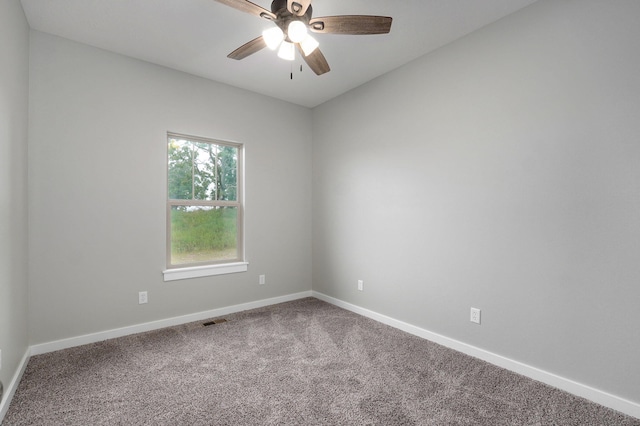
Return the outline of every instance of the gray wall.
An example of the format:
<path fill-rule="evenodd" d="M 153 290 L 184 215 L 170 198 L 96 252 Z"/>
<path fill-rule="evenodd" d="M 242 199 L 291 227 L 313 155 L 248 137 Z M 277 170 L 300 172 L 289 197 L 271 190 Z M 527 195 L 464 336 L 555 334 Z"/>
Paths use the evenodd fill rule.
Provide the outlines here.
<path fill-rule="evenodd" d="M 44 34 L 31 32 L 31 49 L 29 177 L 30 237 L 30 342 L 34 344 L 304 291 L 311 290 L 311 110 Z M 246 249 L 250 272 L 164 283 L 161 271 L 165 268 L 166 202 L 166 131 L 170 131 L 245 143 L 246 164 Z M 138 306 L 137 295 L 139 290 L 149 291 L 149 304 Z M 268 284 L 258 287 L 258 274 L 266 274 Z"/>
<path fill-rule="evenodd" d="M 313 289 L 395 318 L 640 403 L 640 342 L 636 318 L 640 296 L 640 101 L 640 1 L 552 0 L 538 3 L 313 110 L 313 251 Z M 469 323 L 469 308 L 482 308 L 482 326 Z M 364 279 L 364 292 L 357 292 L 356 280 Z"/>
<path fill-rule="evenodd" d="M 13 67 L 0 67 L 0 194 L 2 198 L 0 257 L 0 348 L 4 352 L 0 378 L 7 384 L 27 346 L 27 333 L 34 344 L 306 290 L 313 289 L 640 403 L 640 345 L 633 321 L 640 295 L 640 166 L 640 57 L 640 30 L 636 24 L 640 3 L 635 1 L 545 0 L 313 110 L 309 110 L 37 32 L 31 32 L 29 152 L 29 334 L 26 330 L 26 224 L 27 28 L 17 0 L 0 2 L 0 59 Z M 166 130 L 246 143 L 247 252 L 251 267 L 248 273 L 164 283 Z M 479 327 L 468 322 L 469 306 L 482 308 L 484 322 Z M 149 305 L 136 305 L 139 290 L 149 290 Z M 267 274 L 267 286 L 257 286 L 257 274 Z M 356 280 L 365 280 L 365 292 L 356 291 Z"/>
<path fill-rule="evenodd" d="M 28 345 L 27 326 L 27 286 L 28 282 L 27 263 L 27 148 L 28 114 L 29 28 L 20 4 L 19 0 L 2 0 L 0 4 L 0 350 L 2 350 L 2 367 L 0 377 L 6 388 L 16 372 L 21 359 L 25 354 Z"/>

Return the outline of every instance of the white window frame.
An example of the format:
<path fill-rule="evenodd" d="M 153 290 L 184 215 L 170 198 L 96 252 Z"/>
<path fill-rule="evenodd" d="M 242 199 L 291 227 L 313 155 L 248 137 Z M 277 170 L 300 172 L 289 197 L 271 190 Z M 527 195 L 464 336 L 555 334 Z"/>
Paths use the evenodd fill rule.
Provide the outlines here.
<path fill-rule="evenodd" d="M 178 200 L 169 198 L 168 142 L 166 156 L 167 160 L 166 199 L 166 268 L 163 272 L 164 281 L 170 281 L 231 273 L 246 272 L 248 268 L 248 263 L 245 259 L 244 244 L 244 145 L 240 143 L 225 141 L 170 132 L 167 132 L 166 142 L 170 139 L 181 139 L 193 142 L 206 143 L 221 146 L 230 146 L 237 149 L 237 169 L 236 174 L 237 178 L 236 201 L 216 200 Z M 198 263 L 171 265 L 171 210 L 173 206 L 190 206 L 210 206 L 214 207 L 229 206 L 237 208 L 237 257 L 232 259 Z"/>

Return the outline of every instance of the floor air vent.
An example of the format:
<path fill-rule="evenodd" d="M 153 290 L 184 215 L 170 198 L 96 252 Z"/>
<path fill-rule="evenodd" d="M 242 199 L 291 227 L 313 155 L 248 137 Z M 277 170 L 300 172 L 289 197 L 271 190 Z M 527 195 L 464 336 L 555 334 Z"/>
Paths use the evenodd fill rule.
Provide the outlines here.
<path fill-rule="evenodd" d="M 228 321 L 225 319 L 217 319 L 215 320 L 214 320 L 203 323 L 203 326 L 209 326 L 224 323 Z"/>

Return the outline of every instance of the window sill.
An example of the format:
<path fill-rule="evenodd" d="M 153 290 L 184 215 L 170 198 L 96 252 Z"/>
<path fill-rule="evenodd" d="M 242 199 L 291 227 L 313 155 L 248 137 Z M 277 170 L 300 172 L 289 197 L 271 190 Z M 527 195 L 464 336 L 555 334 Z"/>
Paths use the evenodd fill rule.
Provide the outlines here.
<path fill-rule="evenodd" d="M 168 269 L 163 272 L 165 282 L 170 281 L 194 278 L 243 272 L 248 271 L 248 262 L 236 262 L 238 263 L 233 263 L 214 265 Z"/>

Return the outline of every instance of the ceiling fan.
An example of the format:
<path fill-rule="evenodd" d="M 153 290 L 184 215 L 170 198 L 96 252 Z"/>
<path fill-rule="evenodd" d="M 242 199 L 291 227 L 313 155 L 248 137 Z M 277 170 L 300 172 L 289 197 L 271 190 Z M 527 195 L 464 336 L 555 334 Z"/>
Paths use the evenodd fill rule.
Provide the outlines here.
<path fill-rule="evenodd" d="M 374 34 L 386 34 L 390 32 L 392 21 L 391 17 L 363 15 L 346 15 L 312 18 L 312 11 L 311 0 L 273 0 L 270 11 L 247 0 L 215 0 L 219 2 L 239 10 L 265 19 L 274 22 L 277 26 L 263 32 L 263 35 L 252 40 L 230 53 L 228 57 L 233 59 L 240 60 L 265 48 L 279 49 L 278 56 L 284 59 L 294 60 L 296 47 L 300 52 L 302 57 L 308 65 L 318 76 L 331 71 L 326 59 L 318 47 L 319 43 L 308 34 L 307 30 L 317 33 L 361 35 Z"/>

